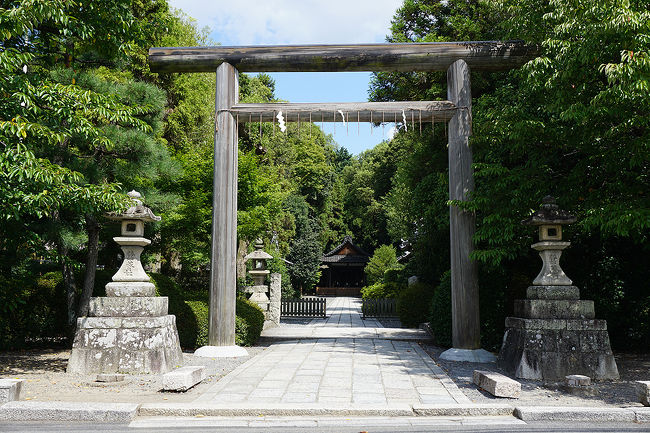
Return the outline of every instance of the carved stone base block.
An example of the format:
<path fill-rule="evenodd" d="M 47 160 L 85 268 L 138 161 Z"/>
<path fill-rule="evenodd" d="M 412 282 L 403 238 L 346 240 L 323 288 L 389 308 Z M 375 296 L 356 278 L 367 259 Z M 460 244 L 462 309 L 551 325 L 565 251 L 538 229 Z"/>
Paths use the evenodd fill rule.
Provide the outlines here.
<path fill-rule="evenodd" d="M 66 372 L 87 375 L 105 373 L 153 374 L 164 373 L 182 365 L 182 354 L 179 343 L 174 315 L 167 315 L 159 317 L 87 317 L 79 318 L 72 351 Z"/>
<path fill-rule="evenodd" d="M 497 361 L 501 367 L 512 372 L 519 378 L 549 381 L 561 381 L 569 374 L 582 374 L 595 379 L 619 379 L 618 371 L 611 349 L 605 320 L 559 319 L 531 319 L 508 317 L 506 321 L 506 329 L 502 347 Z"/>

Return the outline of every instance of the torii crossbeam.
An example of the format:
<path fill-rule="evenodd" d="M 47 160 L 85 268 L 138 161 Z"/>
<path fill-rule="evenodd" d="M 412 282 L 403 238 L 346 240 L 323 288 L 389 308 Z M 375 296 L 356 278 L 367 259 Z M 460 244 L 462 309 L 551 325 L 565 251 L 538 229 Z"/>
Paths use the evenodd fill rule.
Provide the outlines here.
<path fill-rule="evenodd" d="M 468 142 L 471 134 L 471 100 L 470 69 L 495 71 L 516 68 L 536 56 L 537 48 L 518 41 L 458 42 L 342 45 L 325 45 L 151 48 L 148 53 L 151 71 L 163 73 L 216 71 L 216 100 L 213 213 L 209 329 L 209 346 L 234 346 L 235 337 L 237 197 L 237 121 L 272 121 L 274 114 L 281 110 L 286 113 L 285 121 L 308 121 L 308 112 L 332 113 L 345 110 L 357 113 L 345 121 L 381 121 L 377 113 L 405 111 L 422 116 L 428 121 L 449 122 L 449 200 L 466 201 L 474 186 L 471 149 Z M 319 104 L 238 104 L 238 72 L 442 71 L 447 70 L 448 101 Z M 454 350 L 477 351 L 480 347 L 479 297 L 476 263 L 469 258 L 474 246 L 472 239 L 475 229 L 475 216 L 450 205 L 451 280 L 452 286 L 452 329 Z M 321 119 L 318 115 L 313 121 L 337 121 L 336 116 Z"/>

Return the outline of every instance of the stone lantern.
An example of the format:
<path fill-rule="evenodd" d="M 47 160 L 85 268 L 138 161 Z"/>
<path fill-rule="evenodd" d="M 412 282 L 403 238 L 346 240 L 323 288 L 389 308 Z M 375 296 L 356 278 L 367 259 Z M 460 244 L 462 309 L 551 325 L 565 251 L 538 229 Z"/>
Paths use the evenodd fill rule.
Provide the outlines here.
<path fill-rule="evenodd" d="M 140 257 L 144 247 L 150 245 L 151 240 L 144 238 L 144 222 L 156 222 L 161 220 L 161 218 L 153 214 L 152 210 L 142 204 L 142 197 L 140 193 L 136 191 L 132 191 L 127 194 L 133 201 L 133 205 L 123 213 L 119 214 L 109 214 L 107 218 L 121 223 L 121 236 L 112 238 L 121 248 L 124 254 L 124 258 L 121 266 L 117 273 L 112 277 L 113 282 L 108 285 L 112 287 L 147 287 L 154 285 L 148 282 L 151 280 L 144 270 L 142 266 Z M 124 282 L 138 282 L 138 285 L 119 284 Z"/>
<path fill-rule="evenodd" d="M 505 333 L 498 359 L 499 365 L 519 378 L 543 380 L 552 382 L 562 380 L 568 375 L 575 374 L 585 375 L 595 379 L 616 379 L 620 376 L 611 350 L 606 320 L 595 320 L 594 301 L 581 299 L 579 290 L 561 269 L 559 261 L 562 251 L 571 244 L 562 240 L 562 226 L 576 221 L 575 217 L 567 212 L 559 209 L 553 197 L 546 196 L 540 210 L 522 222 L 522 224 L 539 226 L 539 242 L 530 246 L 539 252 L 543 262 L 542 269 L 526 292 L 526 299 L 514 301 L 514 317 L 507 317 L 505 323 Z"/>
<path fill-rule="evenodd" d="M 522 222 L 522 224 L 538 226 L 539 241 L 530 247 L 538 251 L 543 262 L 542 269 L 533 282 L 533 286 L 571 286 L 572 282 L 566 275 L 560 266 L 560 258 L 562 251 L 570 245 L 570 242 L 562 242 L 562 225 L 570 224 L 576 221 L 575 216 L 571 215 L 567 212 L 560 209 L 554 198 L 550 196 L 545 196 L 540 210 Z"/>
<path fill-rule="evenodd" d="M 134 204 L 121 214 L 109 214 L 107 218 L 121 222 L 121 236 L 113 238 L 123 251 L 124 257 L 121 267 L 105 287 L 107 296 L 90 298 L 88 317 L 79 317 L 67 370 L 69 373 L 84 374 L 108 373 L 151 374 L 165 373 L 182 364 L 182 355 L 174 316 L 168 314 L 168 298 L 156 296 L 155 286 L 143 269 L 140 259 L 143 249 L 152 242 L 144 237 L 144 223 L 161 220 L 149 208 L 143 205 L 140 194 L 134 190 L 128 193 Z"/>
<path fill-rule="evenodd" d="M 251 260 L 253 265 L 249 273 L 252 276 L 254 284 L 245 288 L 244 291 L 251 294 L 250 300 L 258 304 L 264 312 L 268 312 L 270 301 L 267 295 L 268 287 L 264 284 L 266 277 L 270 272 L 266 266 L 266 261 L 273 258 L 272 256 L 262 250 L 264 246 L 262 239 L 257 239 L 255 243 L 255 250 L 244 257 L 245 261 Z"/>

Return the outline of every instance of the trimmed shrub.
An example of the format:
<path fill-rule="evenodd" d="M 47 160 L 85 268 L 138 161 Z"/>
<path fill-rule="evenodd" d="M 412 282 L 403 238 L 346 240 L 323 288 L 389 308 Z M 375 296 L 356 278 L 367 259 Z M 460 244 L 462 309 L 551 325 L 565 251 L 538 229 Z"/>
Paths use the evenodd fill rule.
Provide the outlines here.
<path fill-rule="evenodd" d="M 434 289 L 433 296 L 430 303 L 430 314 L 429 318 L 431 329 L 433 333 L 435 343 L 440 346 L 447 347 L 451 347 L 452 343 L 452 327 L 451 304 L 451 273 L 448 271 L 443 274 L 439 285 Z"/>
<path fill-rule="evenodd" d="M 396 268 L 394 269 L 387 269 L 384 273 L 383 281 L 386 283 L 405 284 L 407 279 L 403 277 L 403 269 Z"/>
<path fill-rule="evenodd" d="M 428 320 L 431 301 L 433 294 L 433 288 L 427 284 L 421 283 L 416 283 L 406 287 L 400 292 L 397 301 L 397 312 L 403 326 L 417 328 L 419 324 Z"/>
<path fill-rule="evenodd" d="M 264 321 L 264 314 L 261 308 L 255 303 L 241 297 L 237 299 L 236 310 L 237 315 L 235 324 L 236 332 L 235 340 L 237 345 L 244 346 L 252 346 L 258 340 L 263 329 Z"/>
<path fill-rule="evenodd" d="M 490 269 L 486 267 L 479 267 L 480 300 L 479 298 L 481 345 L 487 350 L 498 351 L 502 342 L 504 330 L 505 306 L 504 281 L 507 281 L 505 272 L 498 269 Z M 452 347 L 451 280 L 451 273 L 448 271 L 443 274 L 440 284 L 436 287 L 431 301 L 430 322 L 436 344 L 446 347 Z"/>
<path fill-rule="evenodd" d="M 150 275 L 156 287 L 158 295 L 169 297 L 169 314 L 176 315 L 176 322 L 181 346 L 186 349 L 194 349 L 208 344 L 209 304 L 209 294 L 207 290 L 201 291 L 185 292 L 170 278 L 161 274 L 151 273 Z M 238 298 L 236 302 L 235 337 L 236 344 L 242 346 L 251 346 L 259 339 L 264 323 L 264 315 L 261 309 L 255 304 L 243 298 Z"/>
<path fill-rule="evenodd" d="M 372 285 L 378 282 L 382 282 L 386 271 L 392 269 L 401 269 L 402 267 L 397 260 L 395 247 L 389 245 L 382 245 L 377 248 L 364 269 L 367 277 L 367 282 Z"/>
<path fill-rule="evenodd" d="M 368 299 L 396 298 L 397 298 L 400 292 L 404 289 L 405 285 L 401 285 L 393 282 L 389 282 L 385 283 L 376 283 L 370 286 L 363 287 L 361 290 L 362 297 Z"/>

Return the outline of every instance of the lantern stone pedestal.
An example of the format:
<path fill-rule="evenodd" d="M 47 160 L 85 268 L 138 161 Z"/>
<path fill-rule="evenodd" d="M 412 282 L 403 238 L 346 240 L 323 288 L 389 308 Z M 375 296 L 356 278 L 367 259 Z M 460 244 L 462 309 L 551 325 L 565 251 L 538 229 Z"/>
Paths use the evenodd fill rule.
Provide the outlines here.
<path fill-rule="evenodd" d="M 104 373 L 155 374 L 168 372 L 183 363 L 174 315 L 168 315 L 168 297 L 155 297 L 155 287 L 142 267 L 140 255 L 144 247 L 151 242 L 144 237 L 144 222 L 161 220 L 147 208 L 143 206 L 138 193 L 133 191 L 129 194 L 136 204 L 122 215 L 112 215 L 108 218 L 122 221 L 122 236 L 113 238 L 122 248 L 124 259 L 119 270 L 106 286 L 106 297 L 91 297 L 88 317 L 79 317 L 67 372 L 86 375 Z"/>
<path fill-rule="evenodd" d="M 612 353 L 605 320 L 596 320 L 593 301 L 580 299 L 579 290 L 560 268 L 559 261 L 562 250 L 568 247 L 570 243 L 561 241 L 561 225 L 576 221 L 574 217 L 559 209 L 552 197 L 545 197 L 543 208 L 523 223 L 540 226 L 540 241 L 531 247 L 539 252 L 543 262 L 542 270 L 527 291 L 527 300 L 515 300 L 514 317 L 506 317 L 506 329 L 498 361 L 501 367 L 512 372 L 519 378 L 549 381 L 562 381 L 567 375 L 576 374 L 585 375 L 595 379 L 615 379 L 619 377 L 614 357 Z"/>

